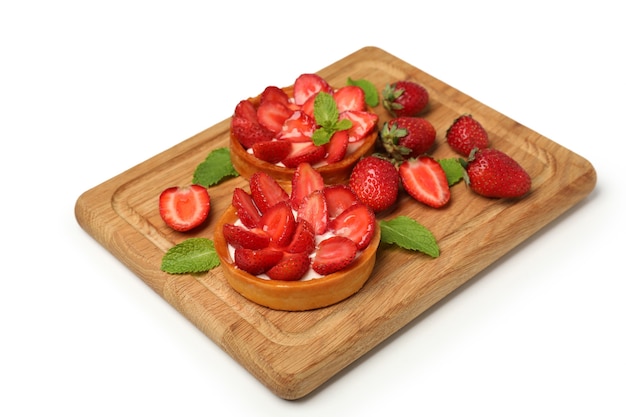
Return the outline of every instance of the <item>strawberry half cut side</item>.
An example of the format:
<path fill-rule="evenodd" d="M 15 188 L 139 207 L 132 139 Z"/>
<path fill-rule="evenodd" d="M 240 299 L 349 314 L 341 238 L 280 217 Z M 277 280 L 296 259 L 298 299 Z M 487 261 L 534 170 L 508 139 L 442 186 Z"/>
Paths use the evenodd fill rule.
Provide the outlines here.
<path fill-rule="evenodd" d="M 350 265 L 356 257 L 358 249 L 355 243 L 348 238 L 340 236 L 334 236 L 320 242 L 311 266 L 314 271 L 322 275 L 327 275 L 344 269 Z"/>
<path fill-rule="evenodd" d="M 403 187 L 411 197 L 422 203 L 434 208 L 440 208 L 447 204 L 450 199 L 451 193 L 445 172 L 439 163 L 433 158 L 426 155 L 422 155 L 417 158 L 413 158 L 405 161 L 399 167 L 399 174 Z"/>
<path fill-rule="evenodd" d="M 376 221 L 374 212 L 366 205 L 362 203 L 355 203 L 345 210 L 329 223 L 328 229 L 334 232 L 336 236 L 341 236 L 349 239 L 354 242 L 358 250 L 363 250 L 368 246 L 372 239 L 375 231 Z"/>
<path fill-rule="evenodd" d="M 184 232 L 188 231 L 200 225 L 207 219 L 210 209 L 210 197 L 207 189 L 201 185 L 193 184 L 186 187 L 171 187 L 164 190 L 159 197 L 159 213 L 164 222 L 171 228 L 177 231 Z"/>

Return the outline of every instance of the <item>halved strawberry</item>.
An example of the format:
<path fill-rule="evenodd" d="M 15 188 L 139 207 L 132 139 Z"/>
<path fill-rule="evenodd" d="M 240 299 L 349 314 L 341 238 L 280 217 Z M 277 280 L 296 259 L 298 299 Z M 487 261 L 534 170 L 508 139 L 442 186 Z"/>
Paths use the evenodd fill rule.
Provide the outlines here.
<path fill-rule="evenodd" d="M 280 261 L 265 273 L 273 280 L 292 281 L 299 280 L 307 273 L 310 268 L 311 261 L 308 254 L 302 252 L 297 253 L 285 253 Z"/>
<path fill-rule="evenodd" d="M 289 155 L 291 151 L 292 145 L 289 141 L 283 140 L 273 140 L 269 141 L 258 142 L 252 145 L 252 150 L 255 157 L 272 164 L 276 164 Z"/>
<path fill-rule="evenodd" d="M 297 211 L 297 215 L 299 219 L 303 219 L 309 222 L 311 225 L 315 234 L 320 235 L 326 232 L 328 223 L 328 213 L 326 201 L 324 195 L 323 190 L 315 190 L 305 197 L 302 201 Z"/>
<path fill-rule="evenodd" d="M 377 127 L 378 120 L 378 116 L 377 114 L 364 111 L 346 111 L 339 114 L 339 119 L 349 119 L 352 123 L 352 127 L 348 129 L 350 142 L 355 142 L 362 139 Z"/>
<path fill-rule="evenodd" d="M 267 86 L 261 94 L 260 99 L 261 104 L 268 101 L 272 101 L 281 103 L 288 107 L 290 106 L 289 97 L 285 91 L 280 88 L 276 86 Z"/>
<path fill-rule="evenodd" d="M 252 121 L 244 117 L 238 116 L 234 116 L 231 121 L 231 127 L 233 135 L 234 135 L 245 149 L 250 148 L 254 143 L 272 140 L 275 135 L 269 130 L 262 126 L 257 121 Z"/>
<path fill-rule="evenodd" d="M 316 74 L 310 73 L 301 74 L 295 81 L 294 86 L 294 98 L 295 104 L 300 105 L 304 104 L 311 96 L 321 91 L 332 93 L 332 89 L 325 79 Z"/>
<path fill-rule="evenodd" d="M 325 161 L 330 164 L 331 163 L 335 163 L 341 161 L 345 156 L 347 152 L 349 143 L 349 132 L 345 130 L 334 132 L 327 144 L 325 144 L 326 152 Z"/>
<path fill-rule="evenodd" d="M 197 184 L 193 184 L 185 187 L 169 187 L 162 192 L 159 197 L 159 213 L 164 222 L 172 229 L 182 232 L 188 231 L 202 224 L 207 218 L 210 211 L 210 197 L 207 188 Z"/>
<path fill-rule="evenodd" d="M 293 146 L 292 151 L 288 156 L 281 161 L 287 168 L 295 168 L 302 163 L 316 164 L 322 160 L 326 154 L 326 148 L 322 145 L 315 145 L 311 142 L 308 144 L 302 144 L 305 146 Z"/>
<path fill-rule="evenodd" d="M 245 271 L 253 275 L 258 275 L 264 273 L 278 263 L 282 258 L 284 254 L 281 250 L 277 250 L 269 248 L 256 249 L 236 248 L 234 252 L 234 261 L 236 266 Z"/>
<path fill-rule="evenodd" d="M 291 142 L 310 142 L 313 134 L 317 126 L 313 117 L 308 115 L 302 111 L 297 110 L 292 113 L 290 117 L 284 120 L 281 130 L 277 134 L 277 139 L 287 140 Z"/>
<path fill-rule="evenodd" d="M 312 192 L 316 190 L 320 190 L 324 188 L 324 180 L 321 174 L 308 163 L 304 162 L 297 166 L 292 177 L 292 188 L 290 198 L 291 205 L 294 210 L 297 210 L 300 206 L 302 200 Z"/>
<path fill-rule="evenodd" d="M 282 201 L 270 207 L 263 213 L 259 222 L 258 227 L 264 231 L 269 235 L 270 243 L 277 247 L 284 247 L 290 243 L 296 227 L 296 221 L 292 210 L 287 201 Z"/>
<path fill-rule="evenodd" d="M 360 87 L 353 85 L 346 85 L 336 90 L 333 94 L 337 106 L 340 113 L 347 110 L 362 111 L 366 110 L 365 92 Z"/>
<path fill-rule="evenodd" d="M 366 205 L 362 203 L 358 203 L 350 206 L 328 224 L 328 229 L 332 231 L 337 235 L 347 238 L 354 242 L 359 250 L 365 249 L 371 241 L 375 232 L 376 220 L 374 212 Z"/>
<path fill-rule="evenodd" d="M 253 228 L 257 226 L 261 216 L 259 211 L 250 194 L 241 188 L 238 187 L 233 190 L 232 203 L 236 210 L 237 215 L 244 225 L 249 228 Z"/>
<path fill-rule="evenodd" d="M 433 208 L 439 208 L 447 204 L 451 195 L 449 186 L 445 172 L 439 163 L 433 158 L 427 155 L 423 155 L 418 157 L 407 160 L 400 165 L 398 169 L 403 188 L 415 199 Z"/>
<path fill-rule="evenodd" d="M 263 171 L 257 171 L 250 177 L 249 182 L 252 198 L 255 204 L 261 213 L 265 213 L 269 208 L 281 202 L 289 202 L 289 196 L 287 193 L 273 177 Z"/>
<path fill-rule="evenodd" d="M 236 248 L 242 247 L 250 249 L 260 249 L 269 246 L 270 238 L 266 232 L 258 228 L 254 228 L 250 229 L 233 224 L 227 223 L 223 225 L 223 234 L 227 243 Z"/>
<path fill-rule="evenodd" d="M 327 204 L 329 219 L 333 219 L 343 212 L 352 205 L 359 202 L 358 198 L 350 188 L 350 187 L 344 184 L 327 185 L 324 189 L 324 193 Z"/>
<path fill-rule="evenodd" d="M 313 270 L 322 275 L 327 275 L 344 269 L 352 263 L 356 257 L 358 250 L 357 245 L 351 240 L 345 237 L 339 236 L 333 236 L 320 242 L 311 266 Z"/>
<path fill-rule="evenodd" d="M 291 253 L 303 252 L 309 255 L 315 248 L 315 244 L 316 244 L 314 231 L 309 222 L 304 219 L 298 218 L 296 221 L 296 225 L 291 242 L 289 244 L 285 250 L 286 252 Z"/>
<path fill-rule="evenodd" d="M 259 124 L 276 134 L 281 131 L 286 120 L 292 115 L 293 111 L 284 104 L 277 101 L 266 101 L 261 103 L 257 109 L 257 117 Z"/>

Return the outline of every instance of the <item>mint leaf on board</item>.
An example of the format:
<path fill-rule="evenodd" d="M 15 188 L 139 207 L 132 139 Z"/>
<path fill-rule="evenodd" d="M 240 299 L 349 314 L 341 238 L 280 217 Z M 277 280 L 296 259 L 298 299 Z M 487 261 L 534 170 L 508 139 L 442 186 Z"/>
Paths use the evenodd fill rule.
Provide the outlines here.
<path fill-rule="evenodd" d="M 349 77 L 347 81 L 347 85 L 352 85 L 360 87 L 365 93 L 365 100 L 367 105 L 371 107 L 376 107 L 379 103 L 379 98 L 378 91 L 373 83 L 365 79 L 357 79 L 355 80 Z"/>
<path fill-rule="evenodd" d="M 352 121 L 345 119 L 339 121 L 339 113 L 337 105 L 331 94 L 321 91 L 317 95 L 314 101 L 314 112 L 315 122 L 319 127 L 314 131 L 312 139 L 313 143 L 318 146 L 328 143 L 335 132 L 349 129 L 352 125 Z"/>
<path fill-rule="evenodd" d="M 196 167 L 193 177 L 193 183 L 207 187 L 207 188 L 218 183 L 223 179 L 227 177 L 236 177 L 240 175 L 234 168 L 230 156 L 230 150 L 226 147 L 218 148 L 210 152 L 206 159 Z"/>
<path fill-rule="evenodd" d="M 169 249 L 162 259 L 161 270 L 168 273 L 173 274 L 199 273 L 208 271 L 218 266 L 220 262 L 215 250 L 213 241 L 205 238 L 190 238 L 183 241 Z"/>
<path fill-rule="evenodd" d="M 405 249 L 419 251 L 428 255 L 434 258 L 438 257 L 440 253 L 439 247 L 433 234 L 427 228 L 408 216 L 399 216 L 390 220 L 380 220 L 379 225 L 381 229 L 381 241 L 386 243 L 395 244 Z"/>
<path fill-rule="evenodd" d="M 449 186 L 451 186 L 462 180 L 465 176 L 466 172 L 459 158 L 450 158 L 438 160 L 444 171 L 446 175 L 448 182 Z"/>

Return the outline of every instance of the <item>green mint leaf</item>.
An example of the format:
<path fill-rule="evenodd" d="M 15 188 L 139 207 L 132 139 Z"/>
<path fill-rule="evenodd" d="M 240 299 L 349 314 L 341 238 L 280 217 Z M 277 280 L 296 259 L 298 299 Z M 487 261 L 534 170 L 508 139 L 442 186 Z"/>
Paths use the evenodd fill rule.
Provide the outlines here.
<path fill-rule="evenodd" d="M 333 129 L 337 122 L 339 117 L 338 107 L 332 95 L 322 91 L 320 91 L 317 95 L 314 102 L 314 115 L 316 124 L 328 130 Z"/>
<path fill-rule="evenodd" d="M 216 253 L 213 241 L 205 238 L 189 238 L 176 245 L 168 250 L 162 259 L 161 270 L 171 274 L 181 274 L 206 272 L 214 268 L 220 264 L 219 258 Z"/>
<path fill-rule="evenodd" d="M 335 131 L 339 131 L 346 130 L 350 129 L 352 126 L 352 121 L 348 119 L 340 119 L 335 125 Z"/>
<path fill-rule="evenodd" d="M 455 184 L 463 179 L 465 175 L 465 170 L 463 166 L 458 158 L 450 158 L 446 159 L 442 159 L 438 161 L 442 167 L 445 172 L 448 181 L 449 187 Z"/>
<path fill-rule="evenodd" d="M 334 130 L 328 130 L 322 127 L 317 129 L 313 132 L 312 139 L 312 141 L 315 145 L 320 146 L 325 144 L 329 142 L 334 132 Z"/>
<path fill-rule="evenodd" d="M 365 79 L 357 79 L 355 80 L 349 77 L 347 81 L 347 85 L 354 85 L 360 87 L 364 91 L 366 104 L 371 107 L 376 107 L 379 103 L 379 97 L 378 92 L 374 84 L 369 81 Z"/>
<path fill-rule="evenodd" d="M 229 148 L 225 147 L 216 149 L 209 153 L 206 159 L 196 167 L 193 177 L 193 183 L 205 186 L 207 188 L 218 183 L 223 179 L 227 177 L 235 177 L 240 175 L 234 168 L 230 156 Z"/>
<path fill-rule="evenodd" d="M 381 241 L 386 243 L 395 244 L 403 248 L 422 252 L 434 258 L 438 257 L 440 253 L 439 247 L 434 236 L 427 228 L 408 216 L 399 216 L 388 221 L 380 220 L 379 223 L 381 230 Z"/>

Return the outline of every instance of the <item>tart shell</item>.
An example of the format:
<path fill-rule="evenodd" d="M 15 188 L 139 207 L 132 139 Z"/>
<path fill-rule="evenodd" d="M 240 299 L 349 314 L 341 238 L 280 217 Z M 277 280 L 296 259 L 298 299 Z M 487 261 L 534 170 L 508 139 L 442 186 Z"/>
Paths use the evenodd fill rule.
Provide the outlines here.
<path fill-rule="evenodd" d="M 231 205 L 221 217 L 216 226 L 214 237 L 215 249 L 220 260 L 223 272 L 229 284 L 240 294 L 249 300 L 266 307 L 277 310 L 292 311 L 303 311 L 326 307 L 344 300 L 359 291 L 368 279 L 372 272 L 375 264 L 377 250 L 380 240 L 380 230 L 377 222 L 374 236 L 370 244 L 349 267 L 341 271 L 322 277 L 304 281 L 283 281 L 259 278 L 236 267 L 230 255 L 222 230 L 225 223 L 233 223 L 237 220 L 236 209 Z"/>

